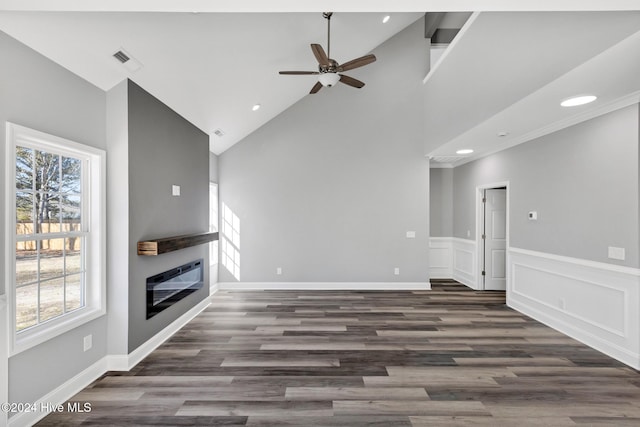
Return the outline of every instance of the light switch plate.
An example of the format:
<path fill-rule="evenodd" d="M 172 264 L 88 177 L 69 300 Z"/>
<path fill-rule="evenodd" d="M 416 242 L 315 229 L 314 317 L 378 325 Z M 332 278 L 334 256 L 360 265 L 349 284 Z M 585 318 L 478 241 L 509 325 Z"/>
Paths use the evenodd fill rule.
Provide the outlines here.
<path fill-rule="evenodd" d="M 180 186 L 178 185 L 172 185 L 172 195 L 175 196 L 180 196 Z"/>
<path fill-rule="evenodd" d="M 608 258 L 618 260 L 624 261 L 625 259 L 625 248 L 613 247 L 608 247 Z"/>
<path fill-rule="evenodd" d="M 406 233 L 406 237 L 409 238 L 415 238 L 416 236 L 416 232 L 414 231 L 407 231 Z"/>
<path fill-rule="evenodd" d="M 85 352 L 92 348 L 92 334 L 85 336 L 83 340 L 83 349 Z"/>
<path fill-rule="evenodd" d="M 397 266 L 395 269 L 394 267 L 394 275 L 398 275 L 400 274 L 400 270 Z"/>

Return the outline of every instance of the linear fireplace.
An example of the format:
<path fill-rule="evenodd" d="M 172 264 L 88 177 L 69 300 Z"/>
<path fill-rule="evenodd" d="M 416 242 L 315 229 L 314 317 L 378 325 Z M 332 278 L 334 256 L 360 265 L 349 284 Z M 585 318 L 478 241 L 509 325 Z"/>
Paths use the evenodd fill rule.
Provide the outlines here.
<path fill-rule="evenodd" d="M 200 289 L 203 285 L 203 260 L 201 259 L 189 263 L 150 277 L 146 280 L 147 292 L 147 320 L 188 295 Z"/>

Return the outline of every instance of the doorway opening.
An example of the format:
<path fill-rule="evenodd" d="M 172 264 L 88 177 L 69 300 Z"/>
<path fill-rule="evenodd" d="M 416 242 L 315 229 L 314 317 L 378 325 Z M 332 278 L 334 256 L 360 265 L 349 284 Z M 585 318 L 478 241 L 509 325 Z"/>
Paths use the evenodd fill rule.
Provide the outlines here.
<path fill-rule="evenodd" d="M 508 183 L 496 183 L 490 185 L 480 186 L 477 190 L 477 222 L 478 274 L 477 289 L 482 290 L 506 290 L 508 277 L 507 270 L 507 256 L 509 241 Z"/>

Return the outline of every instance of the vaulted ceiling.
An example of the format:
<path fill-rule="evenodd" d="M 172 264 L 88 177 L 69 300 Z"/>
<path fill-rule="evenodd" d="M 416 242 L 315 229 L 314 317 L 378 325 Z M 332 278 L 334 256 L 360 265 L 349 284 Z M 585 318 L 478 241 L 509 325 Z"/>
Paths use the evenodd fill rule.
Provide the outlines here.
<path fill-rule="evenodd" d="M 426 77 L 425 155 L 452 156 L 458 148 L 474 148 L 474 156 L 452 160 L 462 162 L 509 146 L 633 100 L 640 88 L 640 55 L 630 53 L 640 51 L 640 6 L 629 0 L 586 1 L 556 0 L 521 0 L 514 6 L 498 0 L 403 0 L 302 2 L 291 0 L 245 0 L 209 1 L 131 0 L 126 2 L 67 0 L 0 0 L 0 29 L 102 89 L 108 90 L 128 76 L 205 132 L 212 134 L 219 128 L 225 135 L 212 137 L 211 150 L 219 154 L 304 97 L 315 81 L 314 76 L 279 76 L 278 70 L 314 70 L 317 65 L 309 46 L 312 42 L 326 46 L 326 23 L 320 12 L 333 9 L 331 56 L 342 62 L 365 54 L 430 11 L 477 11 Z M 600 96 L 596 104 L 570 111 L 557 106 L 561 98 L 590 91 Z M 130 71 L 111 56 L 122 49 L 139 61 L 141 69 Z M 392 18 L 384 25 L 381 19 L 388 14 Z M 254 104 L 261 104 L 259 111 L 251 111 Z M 358 69 L 349 73 L 358 78 Z"/>

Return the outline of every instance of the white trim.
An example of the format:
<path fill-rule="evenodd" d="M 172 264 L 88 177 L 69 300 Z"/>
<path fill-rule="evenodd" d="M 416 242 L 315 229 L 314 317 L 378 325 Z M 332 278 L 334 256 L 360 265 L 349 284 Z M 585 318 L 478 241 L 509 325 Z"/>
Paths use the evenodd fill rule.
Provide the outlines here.
<path fill-rule="evenodd" d="M 5 266 L 5 283 L 6 287 L 9 330 L 9 354 L 12 356 L 60 335 L 83 324 L 102 316 L 106 313 L 106 152 L 101 149 L 86 145 L 15 124 L 6 121 L 6 189 L 5 199 L 7 216 L 5 220 L 6 239 Z M 88 173 L 83 175 L 83 232 L 87 234 L 85 238 L 86 258 L 85 295 L 85 307 L 20 332 L 16 334 L 15 315 L 15 250 L 16 246 L 15 211 L 15 147 L 19 145 L 38 149 L 49 149 L 56 153 L 81 158 L 88 167 Z"/>
<path fill-rule="evenodd" d="M 81 391 L 106 372 L 107 372 L 107 358 L 104 357 L 95 363 L 38 400 L 34 404 L 35 408 L 39 408 L 55 406 L 62 404 L 76 394 Z M 33 425 L 50 413 L 49 412 L 37 411 L 32 412 L 25 412 L 17 413 L 13 416 L 9 418 L 7 425 L 10 427 L 25 426 L 29 426 Z"/>
<path fill-rule="evenodd" d="M 7 301 L 6 294 L 2 294 L 0 297 L 0 375 L 0 403 L 8 402 L 8 342 L 9 322 L 4 320 L 8 320 Z M 7 413 L 3 411 L 0 411 L 0 425 L 7 425 Z"/>
<path fill-rule="evenodd" d="M 452 267 L 453 279 L 473 289 L 477 289 L 476 265 L 477 261 L 477 245 L 475 240 L 464 239 L 452 237 L 453 244 L 452 251 Z"/>
<path fill-rule="evenodd" d="M 629 275 L 633 276 L 640 277 L 640 269 L 638 268 L 629 267 L 606 263 L 583 259 L 559 255 L 512 247 L 509 249 L 513 253 L 525 255 L 557 261 L 565 263 L 569 263 L 581 266 Z"/>
<path fill-rule="evenodd" d="M 209 292 L 210 296 L 214 295 L 216 293 L 220 290 L 220 287 L 218 282 L 214 283 L 211 283 L 210 286 Z"/>
<path fill-rule="evenodd" d="M 510 258 L 509 274 L 511 278 L 507 292 L 507 305 L 548 325 L 636 369 L 640 369 L 640 269 L 510 247 Z"/>
<path fill-rule="evenodd" d="M 199 314 L 211 304 L 211 300 L 208 296 L 161 331 L 127 355 L 111 355 L 107 356 L 107 364 L 108 370 L 117 371 L 128 371 L 131 369 L 146 357 Z"/>
<path fill-rule="evenodd" d="M 393 290 L 397 291 L 404 290 L 428 290 L 432 288 L 430 282 L 222 282 L 218 284 L 220 290 L 320 290 L 324 291 L 333 290 L 358 290 L 362 291 L 377 290 Z"/>
<path fill-rule="evenodd" d="M 429 237 L 429 275 L 430 279 L 449 279 L 453 278 L 453 237 Z"/>
<path fill-rule="evenodd" d="M 128 371 L 141 361 L 210 305 L 210 299 L 208 296 L 157 334 L 128 355 L 109 355 L 102 358 L 92 365 L 35 402 L 35 408 L 61 405 L 108 371 Z M 0 423 L 0 425 L 7 425 L 11 427 L 33 425 L 49 413 L 38 411 L 19 413 L 10 418 L 8 423 Z M 0 403 L 7 402 L 7 397 Z"/>

